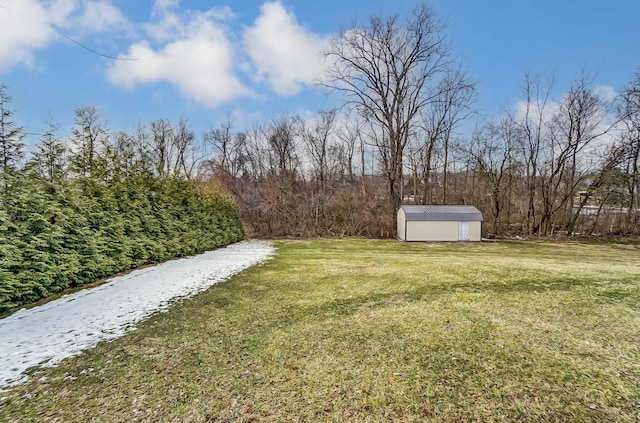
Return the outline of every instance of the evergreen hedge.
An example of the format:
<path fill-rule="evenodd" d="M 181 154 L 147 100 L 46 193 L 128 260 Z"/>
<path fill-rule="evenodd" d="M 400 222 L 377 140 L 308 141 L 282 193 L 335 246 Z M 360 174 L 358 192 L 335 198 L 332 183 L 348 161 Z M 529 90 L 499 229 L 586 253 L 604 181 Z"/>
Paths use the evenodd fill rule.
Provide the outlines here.
<path fill-rule="evenodd" d="M 224 246 L 242 239 L 244 234 L 237 207 L 232 199 L 215 185 L 177 178 L 163 178 L 142 174 L 102 183 L 97 178 L 78 178 L 59 181 L 54 185 L 31 177 L 12 184 L 11 195 L 0 202 L 0 313 L 38 300 L 66 288 L 76 287 L 119 272 L 177 257 L 191 255 Z"/>
<path fill-rule="evenodd" d="M 57 136 L 58 125 L 50 122 L 30 156 L 25 155 L 23 140 L 27 131 L 16 123 L 6 85 L 0 83 L 0 314 L 71 287 L 77 287 L 122 271 L 224 246 L 242 239 L 244 234 L 238 210 L 233 200 L 214 184 L 192 179 L 195 162 L 192 157 L 197 149 L 195 136 L 183 119 L 175 126 L 163 120 L 152 123 L 150 127 L 141 126 L 132 134 L 125 131 L 111 132 L 95 107 L 76 108 L 72 136 L 65 142 Z"/>

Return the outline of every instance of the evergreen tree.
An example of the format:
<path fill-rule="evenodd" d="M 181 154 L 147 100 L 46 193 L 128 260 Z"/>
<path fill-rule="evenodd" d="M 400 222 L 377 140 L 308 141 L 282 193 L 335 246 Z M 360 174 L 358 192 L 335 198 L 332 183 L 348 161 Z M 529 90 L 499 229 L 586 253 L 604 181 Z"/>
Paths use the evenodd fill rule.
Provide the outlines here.
<path fill-rule="evenodd" d="M 66 148 L 58 136 L 57 133 L 60 125 L 47 121 L 48 128 L 43 133 L 39 143 L 36 147 L 28 164 L 31 175 L 38 180 L 45 183 L 47 187 L 52 193 L 56 191 L 54 187 L 65 179 L 67 170 Z"/>
<path fill-rule="evenodd" d="M 0 204 L 0 312 L 13 307 L 20 305 L 20 303 L 17 299 L 21 290 L 17 279 L 13 270 L 21 260 L 21 255 L 20 251 L 12 241 L 14 237 L 12 235 L 15 230 L 15 226 L 10 220 L 2 204 Z"/>
<path fill-rule="evenodd" d="M 0 84 L 0 180 L 5 198 L 11 195 L 11 188 L 17 177 L 24 154 L 24 145 L 23 140 L 25 136 L 23 128 L 17 125 L 13 118 L 15 111 L 9 108 L 13 98 L 7 94 L 7 85 Z"/>
<path fill-rule="evenodd" d="M 120 132 L 111 138 L 102 119 L 94 108 L 76 109 L 76 126 L 73 132 L 72 145 L 69 151 L 57 135 L 58 125 L 49 123 L 25 168 L 21 166 L 23 157 L 22 144 L 24 132 L 11 121 L 13 113 L 6 107 L 10 100 L 2 88 L 4 162 L 0 166 L 2 174 L 0 200 L 0 313 L 34 301 L 66 288 L 78 286 L 125 270 L 219 247 L 241 239 L 243 235 L 237 209 L 230 198 L 215 190 L 202 188 L 196 181 L 185 178 L 189 163 L 186 159 L 188 148 L 183 149 L 185 159 L 173 162 L 173 168 L 180 170 L 159 176 L 139 137 Z"/>

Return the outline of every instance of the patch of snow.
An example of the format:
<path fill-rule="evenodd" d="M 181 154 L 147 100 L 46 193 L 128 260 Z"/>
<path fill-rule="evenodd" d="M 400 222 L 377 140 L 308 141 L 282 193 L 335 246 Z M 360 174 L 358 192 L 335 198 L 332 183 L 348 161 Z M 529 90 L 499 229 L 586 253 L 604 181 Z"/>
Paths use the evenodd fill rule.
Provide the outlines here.
<path fill-rule="evenodd" d="M 196 256 L 169 261 L 152 267 L 136 270 L 126 275 L 113 278 L 98 287 L 81 290 L 34 308 L 20 310 L 0 321 L 0 389 L 20 384 L 27 380 L 24 370 L 36 366 L 51 367 L 64 359 L 78 354 L 83 350 L 91 348 L 101 341 L 115 339 L 134 329 L 136 324 L 156 312 L 164 310 L 178 299 L 188 298 L 216 284 L 253 265 L 266 261 L 275 254 L 275 249 L 270 243 L 259 241 L 244 241 L 233 245 Z"/>

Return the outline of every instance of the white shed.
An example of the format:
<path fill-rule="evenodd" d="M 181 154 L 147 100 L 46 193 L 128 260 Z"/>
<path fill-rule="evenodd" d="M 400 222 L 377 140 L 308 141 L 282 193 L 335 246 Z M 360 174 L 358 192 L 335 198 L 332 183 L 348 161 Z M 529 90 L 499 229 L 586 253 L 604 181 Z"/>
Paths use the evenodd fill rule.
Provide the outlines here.
<path fill-rule="evenodd" d="M 402 205 L 398 211 L 397 216 L 397 237 L 403 241 L 481 241 L 482 231 L 482 214 L 478 209 L 472 206 L 450 205 Z"/>

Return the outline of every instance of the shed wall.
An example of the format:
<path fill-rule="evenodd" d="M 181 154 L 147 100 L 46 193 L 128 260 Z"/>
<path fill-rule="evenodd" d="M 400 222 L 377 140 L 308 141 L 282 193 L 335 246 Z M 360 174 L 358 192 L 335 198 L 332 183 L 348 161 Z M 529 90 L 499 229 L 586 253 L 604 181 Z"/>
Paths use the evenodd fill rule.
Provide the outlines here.
<path fill-rule="evenodd" d="M 406 241 L 458 241 L 458 221 L 406 221 L 407 229 Z"/>
<path fill-rule="evenodd" d="M 397 214 L 397 236 L 400 240 L 405 241 L 405 231 L 406 219 L 404 211 L 400 208 Z"/>
<path fill-rule="evenodd" d="M 406 240 L 404 236 L 405 231 L 403 226 L 403 233 L 398 232 L 399 238 L 406 241 L 459 241 L 459 221 L 408 221 L 403 223 L 406 225 Z M 481 241 L 481 221 L 469 221 L 469 241 Z M 400 230 L 400 219 L 397 224 Z"/>
<path fill-rule="evenodd" d="M 470 228 L 470 241 L 481 241 L 482 237 L 482 222 L 480 221 L 471 221 L 469 222 Z"/>

